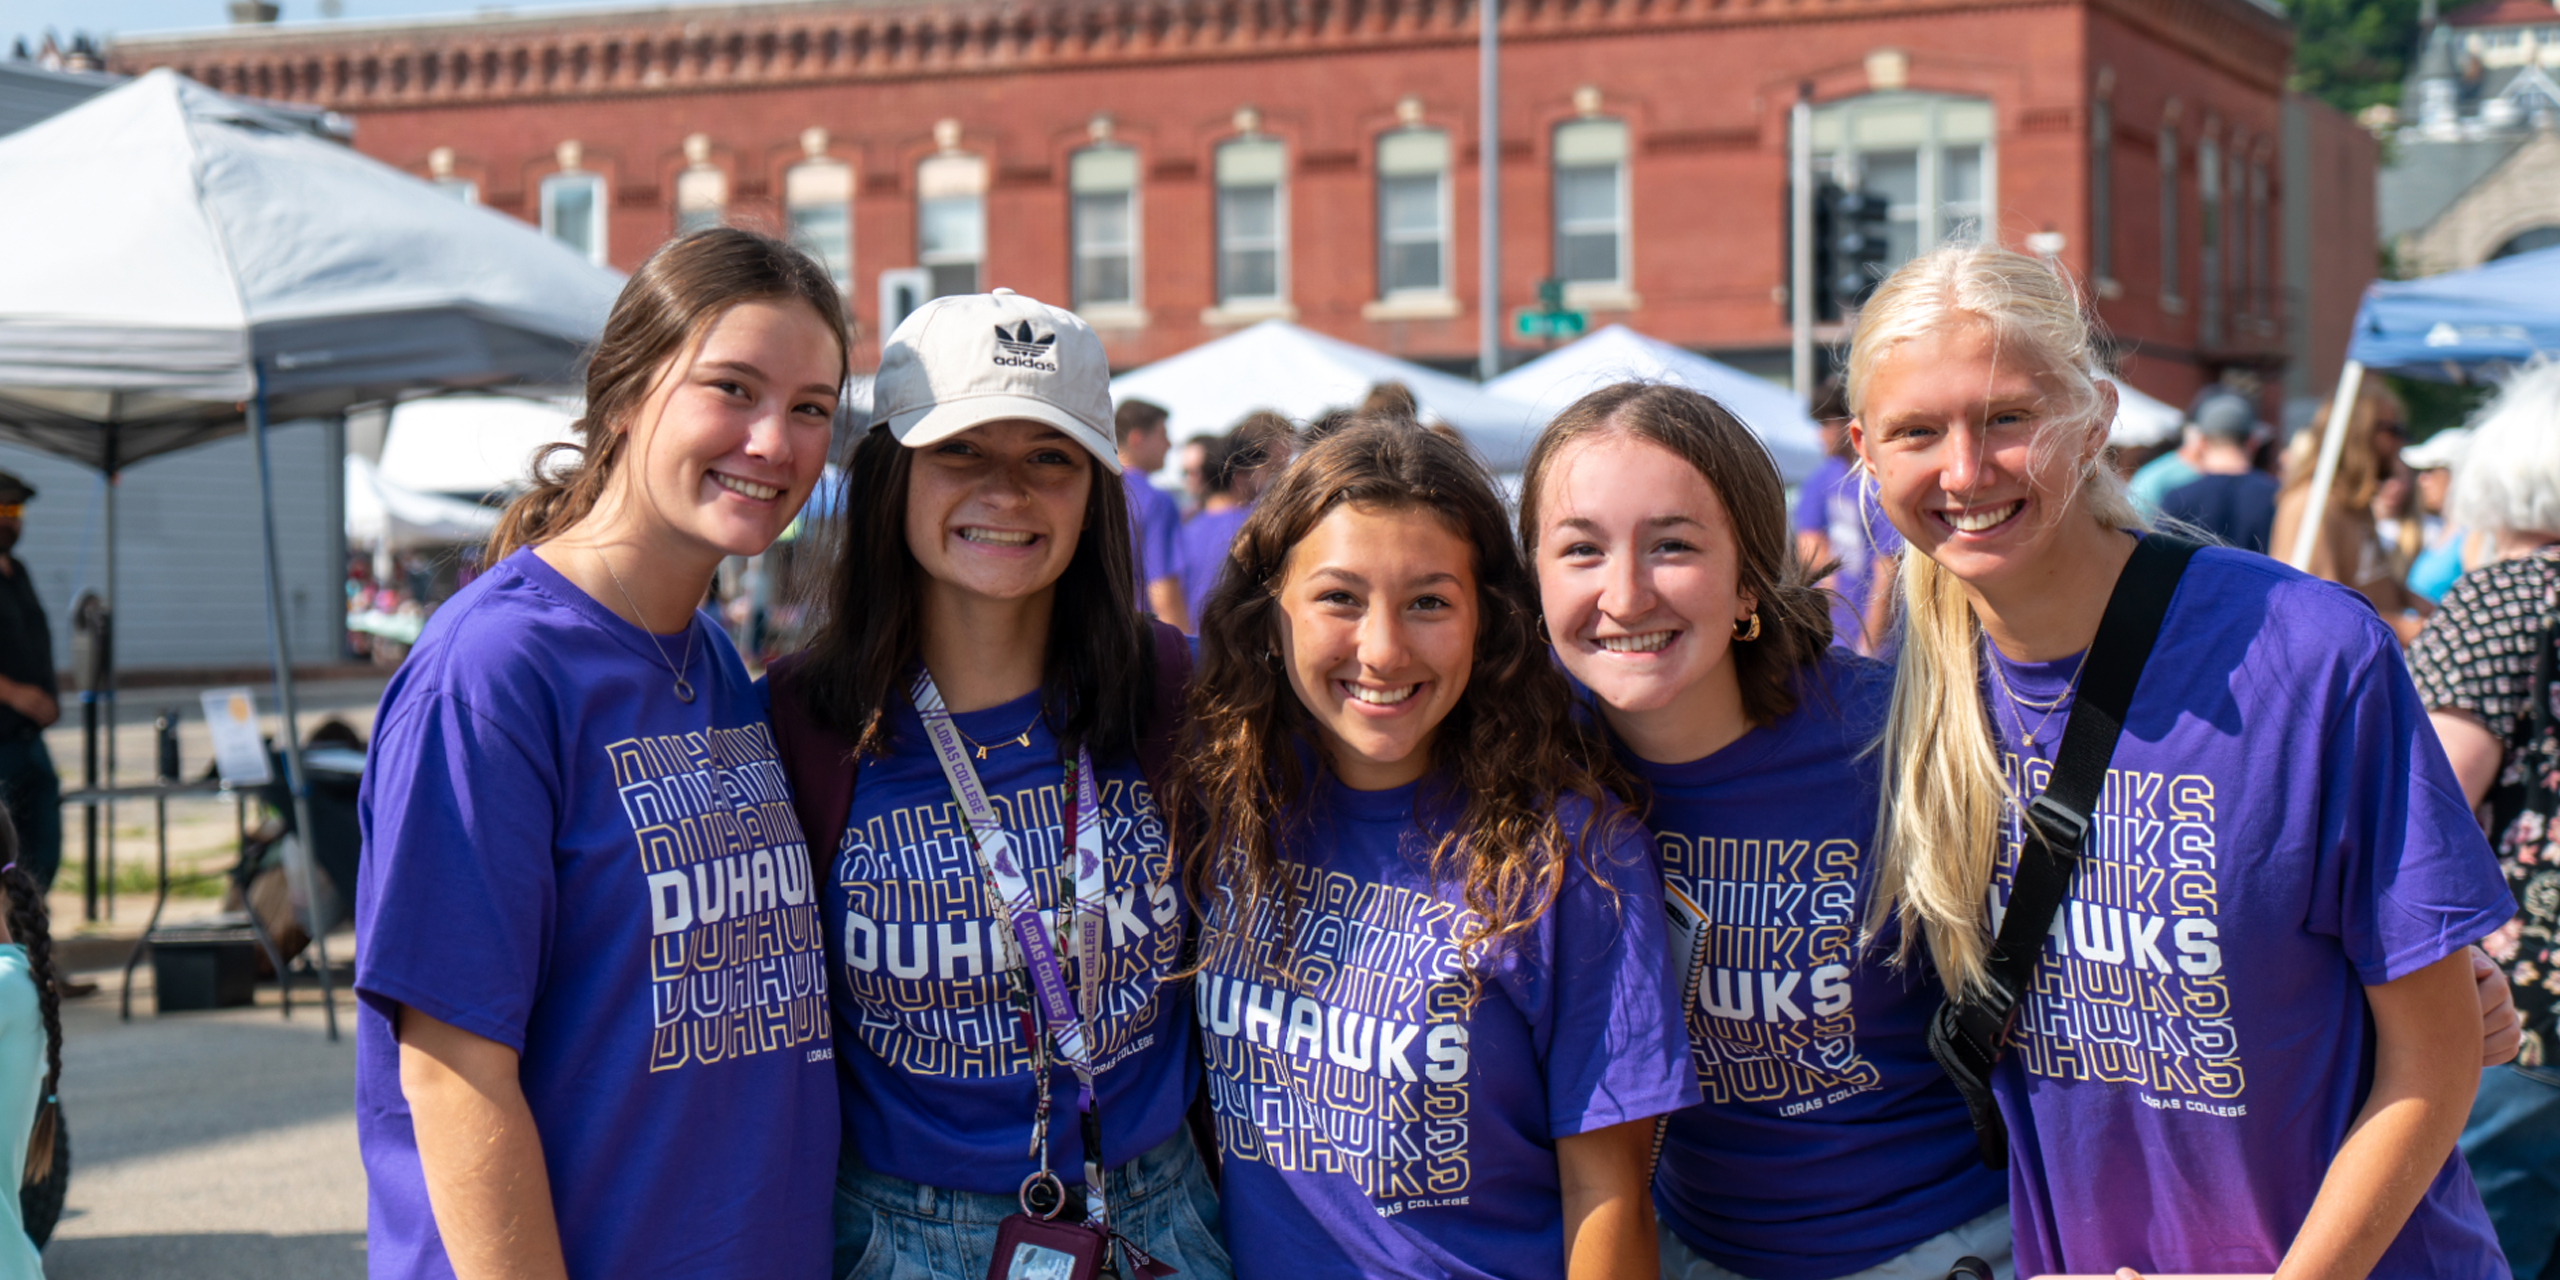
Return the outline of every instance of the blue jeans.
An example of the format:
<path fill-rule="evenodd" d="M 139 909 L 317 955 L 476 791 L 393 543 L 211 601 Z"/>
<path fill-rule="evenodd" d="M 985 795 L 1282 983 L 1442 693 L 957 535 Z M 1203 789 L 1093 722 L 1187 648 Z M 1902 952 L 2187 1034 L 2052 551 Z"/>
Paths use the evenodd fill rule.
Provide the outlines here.
<path fill-rule="evenodd" d="M 1990 1265 L 1997 1280 L 2010 1280 L 2013 1274 L 2011 1214 L 2006 1204 L 1914 1246 L 1903 1253 L 1838 1280 L 1945 1280 L 1957 1260 L 1970 1255 Z M 1664 1280 L 1743 1280 L 1747 1279 L 1701 1256 L 1665 1224 L 1659 1227 L 1660 1273 Z"/>
<path fill-rule="evenodd" d="M 836 1182 L 834 1273 L 840 1280 L 985 1280 L 1001 1219 L 1020 1211 L 1016 1197 L 937 1188 L 870 1170 L 848 1146 L 842 1156 Z M 1230 1262 L 1217 1227 L 1219 1198 L 1186 1130 L 1105 1174 L 1113 1227 L 1188 1280 L 1231 1280 Z"/>
<path fill-rule="evenodd" d="M 2560 1280 L 2560 1068 L 2507 1066 L 2485 1068 L 2467 1124 L 2459 1142 L 2516 1280 Z"/>

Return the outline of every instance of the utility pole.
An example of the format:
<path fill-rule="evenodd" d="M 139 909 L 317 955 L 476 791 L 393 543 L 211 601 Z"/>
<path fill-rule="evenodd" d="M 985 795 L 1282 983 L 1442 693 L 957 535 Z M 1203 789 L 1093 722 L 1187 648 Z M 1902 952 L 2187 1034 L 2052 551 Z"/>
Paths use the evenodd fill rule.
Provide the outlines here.
<path fill-rule="evenodd" d="M 1477 0 L 1479 15 L 1479 244 L 1479 378 L 1489 379 L 1501 373 L 1500 257 L 1499 232 L 1499 58 L 1498 35 L 1499 0 Z"/>
<path fill-rule="evenodd" d="M 1790 115 L 1791 178 L 1789 303 L 1792 333 L 1791 372 L 1794 391 L 1810 405 L 1814 390 L 1814 357 L 1812 333 L 1815 301 L 1814 276 L 1814 202 L 1817 197 L 1813 176 L 1811 128 L 1813 85 L 1802 81 Z"/>

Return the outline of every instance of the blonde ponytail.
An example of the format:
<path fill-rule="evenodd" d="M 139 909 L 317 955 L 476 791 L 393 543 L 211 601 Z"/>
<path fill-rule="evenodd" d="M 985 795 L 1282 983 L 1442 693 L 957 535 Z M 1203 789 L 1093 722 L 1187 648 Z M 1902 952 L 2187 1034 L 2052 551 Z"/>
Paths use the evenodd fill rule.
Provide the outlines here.
<path fill-rule="evenodd" d="M 1990 891 L 2001 857 L 2013 794 L 1981 691 L 1982 630 L 1961 580 L 1915 548 L 1900 556 L 1901 647 L 1882 749 L 1885 786 L 1876 826 L 1877 879 L 1866 922 L 1872 932 L 1890 919 L 1899 924 L 1903 958 L 1924 939 L 1942 982 L 1952 994 L 1985 984 L 1991 935 Z M 1866 388 L 1881 357 L 1901 342 L 1963 324 L 1985 325 L 1999 350 L 2035 369 L 2048 398 L 2033 447 L 2039 454 L 2085 447 L 2087 433 L 2108 427 L 2097 417 L 2107 402 L 2093 375 L 2090 328 L 2071 285 L 2041 260 L 1987 244 L 1949 246 L 1910 261 L 1885 282 L 1860 313 L 1848 361 L 1849 403 L 1863 417 Z M 2147 527 L 2100 450 L 2082 467 L 2077 495 L 2058 518 L 2091 519 L 2118 530 Z"/>

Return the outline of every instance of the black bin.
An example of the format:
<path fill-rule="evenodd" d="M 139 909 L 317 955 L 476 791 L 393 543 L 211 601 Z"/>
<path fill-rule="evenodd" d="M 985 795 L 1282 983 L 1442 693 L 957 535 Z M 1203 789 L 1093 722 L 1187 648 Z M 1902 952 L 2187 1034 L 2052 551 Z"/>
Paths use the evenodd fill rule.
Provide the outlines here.
<path fill-rule="evenodd" d="M 161 1013 L 245 1006 L 255 1002 L 257 944 L 253 933 L 244 928 L 166 929 L 154 933 L 151 942 L 157 1008 Z"/>

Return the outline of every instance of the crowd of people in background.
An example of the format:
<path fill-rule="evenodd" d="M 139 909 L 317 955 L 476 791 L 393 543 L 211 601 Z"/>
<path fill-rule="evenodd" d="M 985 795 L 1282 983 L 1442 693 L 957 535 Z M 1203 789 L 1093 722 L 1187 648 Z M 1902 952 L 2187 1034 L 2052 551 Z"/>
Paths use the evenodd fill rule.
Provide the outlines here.
<path fill-rule="evenodd" d="M 1102 342 L 1076 314 L 1007 291 L 933 299 L 886 339 L 809 642 L 758 679 L 701 604 L 722 561 L 769 548 L 817 483 L 850 345 L 840 297 L 814 262 L 753 233 L 715 229 L 676 240 L 631 277 L 589 373 L 587 418 L 504 521 L 487 569 L 437 613 L 385 695 L 367 768 L 358 921 L 358 1100 L 376 1276 L 1528 1277 L 1813 1280 L 2138 1273 L 2551 1279 L 2560 1226 L 2555 928 L 2560 926 L 2560 371 L 2522 374 L 2481 422 L 2434 531 L 2392 495 L 2406 417 L 2383 391 L 2354 404 L 2312 575 L 2267 556 L 2304 519 L 2324 415 L 2284 445 L 2228 387 L 2198 398 L 2178 452 L 2124 481 L 2081 300 L 2049 262 L 1991 245 L 1951 245 L 1904 264 L 1859 311 L 1840 380 L 1816 402 L 1831 460 L 1792 499 L 1751 427 L 1697 391 L 1631 382 L 1596 390 L 1543 424 L 1513 490 L 1396 385 L 1304 425 L 1261 413 L 1183 447 L 1179 496 L 1146 482 L 1173 452 L 1161 407 L 1111 403 Z M 2427 605 L 2408 580 L 2445 541 L 2486 559 Z"/>

